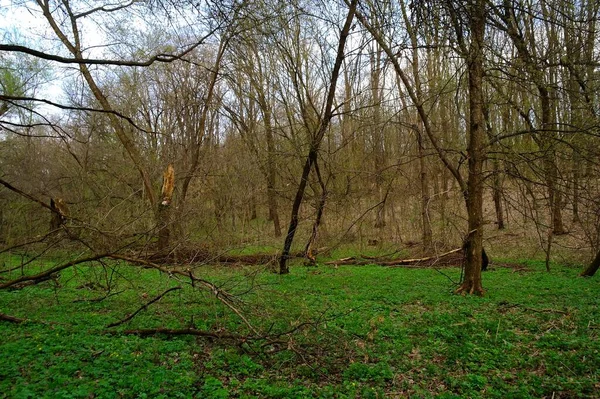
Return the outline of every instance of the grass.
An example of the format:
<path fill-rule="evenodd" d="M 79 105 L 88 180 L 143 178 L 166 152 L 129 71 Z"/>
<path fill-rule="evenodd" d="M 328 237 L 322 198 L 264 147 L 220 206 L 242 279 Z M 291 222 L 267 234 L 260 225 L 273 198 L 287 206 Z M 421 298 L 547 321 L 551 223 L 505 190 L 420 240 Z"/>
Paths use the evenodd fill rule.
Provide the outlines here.
<path fill-rule="evenodd" d="M 191 326 L 216 332 L 231 331 L 250 334 L 240 319 L 208 294 L 160 273 L 115 262 L 78 267 L 61 272 L 60 279 L 17 290 L 0 290 L 0 312 L 30 320 L 20 324 L 0 322 L 0 398 L 308 398 L 382 398 L 386 397 L 445 398 L 591 398 L 600 396 L 600 347 L 599 280 L 577 278 L 578 269 L 553 265 L 552 273 L 545 273 L 543 263 L 529 263 L 529 270 L 516 273 L 511 268 L 495 268 L 484 274 L 485 298 L 455 296 L 451 293 L 461 272 L 457 269 L 443 269 L 444 275 L 432 269 L 383 268 L 378 266 L 356 267 L 293 267 L 289 276 L 279 276 L 256 269 L 203 267 L 195 271 L 241 297 L 238 305 L 260 331 L 283 332 L 306 321 L 320 321 L 298 330 L 295 334 L 268 342 L 220 340 L 189 336 L 154 336 L 146 338 L 124 334 L 126 329 L 159 327 L 182 328 Z M 121 319 L 167 289 L 180 284 L 185 288 L 168 294 L 122 326 L 107 330 L 106 325 Z M 109 285 L 114 294 L 102 300 Z"/>

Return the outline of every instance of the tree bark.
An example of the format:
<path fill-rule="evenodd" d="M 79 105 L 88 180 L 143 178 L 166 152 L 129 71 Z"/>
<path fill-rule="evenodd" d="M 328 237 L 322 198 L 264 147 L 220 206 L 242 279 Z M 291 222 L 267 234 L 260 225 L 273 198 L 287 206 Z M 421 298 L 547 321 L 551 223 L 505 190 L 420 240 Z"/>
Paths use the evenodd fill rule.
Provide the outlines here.
<path fill-rule="evenodd" d="M 483 64 L 483 53 L 486 19 L 486 0 L 476 0 L 471 3 L 469 19 L 471 37 L 467 59 L 468 65 L 469 111 L 469 141 L 467 150 L 469 169 L 466 198 L 468 217 L 468 229 L 466 258 L 463 282 L 455 292 L 460 293 L 466 293 L 480 295 L 484 294 L 481 277 L 482 259 L 483 225 L 483 165 L 485 157 L 485 149 L 484 145 L 485 131 L 483 82 L 484 69 Z"/>
<path fill-rule="evenodd" d="M 373 142 L 374 168 L 374 179 L 375 187 L 380 204 L 376 212 L 376 218 L 374 226 L 377 230 L 386 227 L 386 194 L 384 186 L 383 172 L 385 159 L 384 158 L 384 131 L 381 121 L 381 99 L 382 95 L 381 91 L 382 53 L 380 46 L 375 42 L 370 59 L 371 79 L 370 83 L 371 95 L 371 106 L 373 111 L 373 115 L 371 131 Z"/>

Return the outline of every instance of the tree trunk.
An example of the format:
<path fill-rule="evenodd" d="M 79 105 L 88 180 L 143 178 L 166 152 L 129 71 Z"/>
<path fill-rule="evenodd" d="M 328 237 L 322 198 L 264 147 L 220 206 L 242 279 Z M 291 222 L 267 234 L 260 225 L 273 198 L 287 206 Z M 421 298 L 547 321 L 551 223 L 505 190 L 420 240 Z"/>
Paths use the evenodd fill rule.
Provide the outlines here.
<path fill-rule="evenodd" d="M 500 175 L 499 166 L 499 160 L 494 160 L 492 164 L 493 172 L 493 199 L 495 208 L 496 218 L 498 230 L 502 230 L 505 228 L 504 215 L 503 205 L 502 198 L 502 179 Z"/>
<path fill-rule="evenodd" d="M 316 264 L 316 260 L 313 252 L 315 244 L 316 243 L 318 234 L 322 219 L 324 208 L 328 194 L 326 186 L 322 178 L 318 164 L 318 163 L 315 159 L 314 167 L 315 173 L 317 176 L 318 181 L 321 191 L 321 195 L 318 203 L 316 217 L 313 226 L 312 232 L 308 242 L 305 248 L 305 256 L 309 259 L 312 264 Z"/>
<path fill-rule="evenodd" d="M 496 222 L 499 230 L 505 229 L 504 220 L 504 216 L 502 200 L 502 178 L 500 172 L 499 161 L 496 156 L 492 161 L 492 194 L 496 216 Z M 490 119 L 488 106 L 484 106 L 484 115 L 486 122 L 486 129 L 489 141 L 494 139 L 492 124 Z M 502 116 L 504 128 L 508 125 L 508 113 L 504 111 Z M 497 145 L 493 143 L 492 150 L 493 152 Z"/>
<path fill-rule="evenodd" d="M 466 201 L 468 216 L 468 229 L 466 258 L 463 282 L 455 292 L 459 293 L 466 293 L 480 295 L 484 294 L 481 277 L 482 259 L 483 225 L 483 165 L 485 157 L 484 139 L 485 135 L 483 82 L 484 71 L 483 66 L 483 51 L 486 17 L 486 0 L 475 0 L 470 15 L 470 24 L 471 38 L 467 60 L 468 61 L 469 113 L 469 141 L 467 150 L 469 167 L 469 172 L 467 184 Z"/>
<path fill-rule="evenodd" d="M 265 131 L 267 147 L 266 179 L 267 181 L 267 197 L 269 212 L 269 218 L 273 223 L 275 237 L 280 237 L 282 233 L 280 222 L 277 202 L 276 181 L 276 177 L 275 173 L 276 167 L 274 158 L 275 150 L 271 116 L 271 111 L 261 87 L 258 90 L 260 102 L 259 102 L 262 109 L 265 125 Z"/>
<path fill-rule="evenodd" d="M 420 176 L 421 206 L 422 236 L 423 247 L 425 252 L 427 252 L 431 250 L 433 246 L 432 239 L 432 229 L 428 210 L 430 198 L 429 191 L 429 182 L 425 162 L 423 135 L 421 129 L 417 126 L 417 140 L 419 163 Z"/>
<path fill-rule="evenodd" d="M 380 205 L 376 212 L 375 228 L 380 229 L 386 226 L 385 208 L 386 206 L 383 174 L 384 164 L 384 130 L 381 121 L 381 99 L 382 95 L 381 91 L 382 51 L 375 41 L 373 44 L 375 48 L 372 51 L 370 60 L 371 78 L 371 105 L 373 112 L 371 134 L 373 142 L 374 166 L 374 177 L 375 187 Z"/>
<path fill-rule="evenodd" d="M 573 222 L 577 223 L 580 222 L 579 211 L 579 207 L 580 197 L 579 188 L 581 177 L 581 166 L 582 158 L 579 153 L 579 151 L 576 147 L 573 151 L 572 159 L 573 165 L 573 175 L 572 202 Z"/>
<path fill-rule="evenodd" d="M 294 237 L 298 224 L 298 214 L 303 198 L 309 174 L 314 163 L 317 159 L 319 147 L 328 128 L 330 120 L 333 116 L 333 104 L 338 77 L 344 57 L 345 44 L 349 35 L 356 10 L 358 0 L 352 0 L 349 6 L 349 10 L 343 27 L 340 33 L 340 37 L 335 61 L 331 76 L 324 112 L 320 120 L 319 127 L 311 144 L 309 152 L 305 162 L 301 178 L 294 201 L 289 226 L 280 260 L 279 269 L 279 274 L 289 274 L 289 269 L 287 263 Z"/>
<path fill-rule="evenodd" d="M 289 274 L 289 269 L 287 263 L 294 237 L 299 221 L 299 211 L 303 198 L 310 172 L 313 164 L 317 158 L 317 148 L 311 148 L 304 165 L 301 178 L 293 204 L 289 228 L 284 243 L 284 248 L 280 260 L 280 265 L 279 274 Z"/>
<path fill-rule="evenodd" d="M 566 233 L 562 222 L 561 201 L 561 194 L 557 187 L 558 183 L 558 168 L 556 164 L 556 155 L 553 147 L 554 143 L 550 142 L 545 137 L 538 140 L 544 153 L 543 165 L 548 195 L 548 200 L 550 212 L 550 216 L 554 234 L 558 235 Z M 555 127 L 554 122 L 554 113 L 552 108 L 549 90 L 543 86 L 539 86 L 539 92 L 541 97 L 542 115 L 542 135 L 553 135 Z"/>
<path fill-rule="evenodd" d="M 587 277 L 592 277 L 600 267 L 600 251 L 599 251 L 596 256 L 595 258 L 588 266 L 580 275 L 580 276 Z"/>
<path fill-rule="evenodd" d="M 0 244 L 4 244 L 6 241 L 5 233 L 6 231 L 6 225 L 4 222 L 4 209 L 3 204 L 0 204 Z"/>

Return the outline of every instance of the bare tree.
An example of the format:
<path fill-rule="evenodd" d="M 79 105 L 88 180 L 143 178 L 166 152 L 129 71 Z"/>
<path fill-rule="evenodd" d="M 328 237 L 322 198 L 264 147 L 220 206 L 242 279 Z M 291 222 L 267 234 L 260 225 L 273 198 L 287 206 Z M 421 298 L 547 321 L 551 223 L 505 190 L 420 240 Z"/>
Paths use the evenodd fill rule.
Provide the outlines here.
<path fill-rule="evenodd" d="M 279 274 L 286 274 L 290 272 L 287 263 L 296 230 L 299 220 L 299 210 L 302 203 L 307 181 L 312 168 L 317 160 L 319 148 L 333 116 L 333 105 L 337 82 L 345 54 L 345 47 L 352 25 L 358 1 L 352 0 L 343 26 L 341 30 L 335 59 L 328 85 L 327 95 L 322 114 L 319 116 L 317 128 L 314 132 L 310 144 L 309 149 L 293 204 L 290 222 L 279 264 Z"/>

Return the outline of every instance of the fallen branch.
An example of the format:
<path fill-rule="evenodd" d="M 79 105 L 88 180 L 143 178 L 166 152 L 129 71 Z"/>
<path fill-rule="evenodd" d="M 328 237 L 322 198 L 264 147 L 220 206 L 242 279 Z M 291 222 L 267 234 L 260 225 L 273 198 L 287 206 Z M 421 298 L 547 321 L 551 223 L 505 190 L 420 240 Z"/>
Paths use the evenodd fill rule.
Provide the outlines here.
<path fill-rule="evenodd" d="M 412 259 L 397 259 L 388 261 L 378 262 L 373 259 L 358 259 L 354 257 L 338 259 L 338 260 L 331 261 L 324 263 L 327 265 L 372 265 L 374 264 L 384 266 L 398 266 L 402 265 L 407 266 L 439 260 L 452 254 L 462 251 L 462 248 L 458 248 L 453 250 L 452 250 L 445 253 L 429 257 L 420 258 Z"/>
<path fill-rule="evenodd" d="M 0 314 L 0 320 L 18 324 L 27 321 L 26 319 L 19 318 L 1 313 Z"/>
<path fill-rule="evenodd" d="M 105 295 L 101 297 L 90 299 L 79 299 L 71 301 L 74 303 L 88 302 L 91 303 L 97 303 L 102 301 L 113 296 L 115 296 L 120 294 L 124 292 L 126 290 L 121 290 L 121 291 L 110 293 L 110 292 Z"/>
<path fill-rule="evenodd" d="M 150 305 L 158 301 L 168 293 L 172 291 L 178 290 L 182 288 L 181 286 L 177 286 L 168 289 L 150 301 L 146 303 L 134 312 L 125 318 L 119 321 L 109 324 L 106 328 L 116 327 L 117 326 L 125 323 L 129 321 L 134 317 L 140 312 L 147 309 L 149 305 Z"/>
<path fill-rule="evenodd" d="M 194 286 L 198 283 L 212 292 L 215 297 L 237 315 L 255 335 L 259 335 L 258 332 L 250 322 L 244 316 L 230 301 L 232 297 L 230 294 L 208 281 L 197 277 L 189 269 L 183 270 L 167 268 L 155 263 L 141 259 L 138 259 L 116 254 L 113 254 L 108 256 L 114 259 L 124 260 L 128 262 L 142 265 L 156 269 L 170 275 L 179 275 L 190 279 L 192 285 Z"/>
<path fill-rule="evenodd" d="M 519 307 L 526 311 L 534 312 L 539 313 L 555 313 L 565 315 L 569 315 L 570 313 L 569 312 L 556 309 L 538 309 L 529 307 L 519 304 L 514 304 L 510 306 L 505 307 L 508 308 Z"/>
<path fill-rule="evenodd" d="M 0 289 L 3 289 L 19 285 L 21 283 L 27 283 L 27 285 L 33 285 L 47 280 L 51 278 L 51 276 L 58 272 L 78 264 L 94 261 L 106 257 L 110 255 L 106 254 L 99 254 L 96 255 L 71 261 L 47 270 L 38 274 L 29 276 L 23 276 L 17 279 L 9 281 L 0 285 Z"/>
<path fill-rule="evenodd" d="M 178 329 L 158 328 L 153 329 L 136 329 L 120 332 L 120 334 L 144 336 L 150 336 L 160 334 L 175 336 L 176 335 L 190 335 L 206 337 L 218 339 L 227 339 L 246 340 L 246 337 L 240 336 L 240 335 L 200 330 L 193 328 Z"/>

